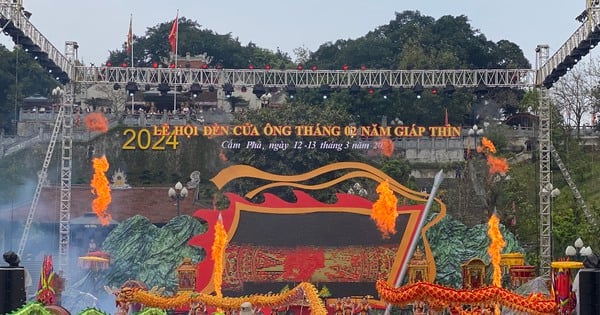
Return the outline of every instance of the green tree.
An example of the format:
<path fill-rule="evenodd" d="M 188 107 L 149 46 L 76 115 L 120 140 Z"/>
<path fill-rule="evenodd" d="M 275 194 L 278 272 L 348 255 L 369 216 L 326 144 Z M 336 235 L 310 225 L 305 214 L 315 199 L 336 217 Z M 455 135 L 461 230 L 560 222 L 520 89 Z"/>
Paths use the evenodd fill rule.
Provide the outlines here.
<path fill-rule="evenodd" d="M 258 47 L 251 42 L 245 46 L 230 34 L 219 34 L 211 30 L 204 29 L 197 22 L 180 16 L 178 23 L 178 52 L 179 58 L 183 58 L 188 53 L 193 56 L 204 54 L 208 55 L 207 59 L 212 66 L 219 65 L 226 68 L 245 68 L 251 63 L 261 67 L 267 64 L 277 68 L 282 65 L 291 65 L 291 59 L 287 54 L 280 51 L 274 52 Z M 133 45 L 133 63 L 137 66 L 151 66 L 155 61 L 167 67 L 172 61 L 171 56 L 171 47 L 168 39 L 172 26 L 173 20 L 148 28 L 144 36 L 134 36 Z M 126 51 L 126 42 L 121 48 L 110 52 L 107 60 L 116 65 L 125 62 L 130 65 L 131 58 Z"/>
<path fill-rule="evenodd" d="M 409 187 L 412 182 L 410 174 L 411 174 L 412 168 L 407 160 L 401 159 L 385 159 L 381 164 L 381 171 L 388 175 L 394 179 L 398 182 L 404 185 Z"/>
<path fill-rule="evenodd" d="M 464 68 L 529 68 L 530 66 L 519 47 L 515 44 L 507 40 L 502 40 L 497 43 L 487 40 L 485 36 L 471 26 L 466 16 L 443 16 L 438 19 L 422 15 L 419 11 L 405 11 L 396 14 L 395 19 L 354 40 L 339 40 L 321 45 L 318 50 L 313 53 L 309 62 L 325 69 L 338 69 L 344 64 L 351 66 L 366 65 L 371 68 L 386 69 L 392 68 L 407 69 L 441 69 Z"/>
<path fill-rule="evenodd" d="M 17 46 L 11 51 L 7 50 L 4 46 L 0 45 L 0 130 L 6 133 L 16 133 L 14 120 L 16 119 L 24 98 L 37 94 L 44 96 L 50 96 L 51 92 L 58 84 L 35 60 Z"/>
<path fill-rule="evenodd" d="M 495 50 L 495 54 L 496 64 L 501 68 L 507 68 L 511 69 L 516 68 L 530 68 L 530 64 L 525 57 L 521 49 L 518 45 L 507 40 L 501 40 L 497 42 L 497 49 Z"/>

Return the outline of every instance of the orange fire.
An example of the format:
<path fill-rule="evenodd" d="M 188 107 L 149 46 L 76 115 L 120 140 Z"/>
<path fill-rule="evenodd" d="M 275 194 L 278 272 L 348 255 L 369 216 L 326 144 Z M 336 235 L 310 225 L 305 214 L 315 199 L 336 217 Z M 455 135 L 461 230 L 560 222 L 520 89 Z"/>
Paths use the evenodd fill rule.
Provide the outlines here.
<path fill-rule="evenodd" d="M 380 146 L 382 154 L 386 156 L 387 157 L 391 157 L 393 153 L 394 149 L 394 145 L 392 140 L 389 138 L 385 137 L 380 140 Z"/>
<path fill-rule="evenodd" d="M 84 120 L 87 128 L 90 131 L 102 132 L 103 133 L 107 132 L 109 128 L 108 129 L 109 126 L 107 118 L 101 113 L 97 112 L 93 112 L 86 116 Z"/>
<path fill-rule="evenodd" d="M 491 259 L 491 263 L 493 267 L 493 273 L 492 280 L 494 286 L 501 287 L 501 269 L 500 265 L 501 257 L 501 251 L 506 245 L 499 227 L 499 219 L 497 215 L 493 214 L 490 218 L 488 222 L 488 235 L 490 238 L 490 244 L 488 248 L 488 253 Z"/>
<path fill-rule="evenodd" d="M 215 238 L 214 242 L 212 246 L 212 258 L 214 262 L 213 280 L 215 291 L 217 297 L 221 298 L 223 297 L 221 289 L 222 285 L 222 277 L 224 268 L 223 263 L 225 250 L 227 246 L 228 241 L 227 237 L 227 233 L 225 229 L 223 223 L 222 218 L 219 214 L 219 219 L 215 226 Z"/>
<path fill-rule="evenodd" d="M 92 187 L 91 193 L 97 196 L 92 202 L 92 209 L 97 215 L 99 220 L 102 225 L 108 225 L 112 217 L 107 211 L 107 209 L 112 200 L 110 193 L 111 191 L 107 177 L 105 175 L 109 168 L 109 164 L 105 156 L 100 157 L 102 158 L 94 158 L 92 162 L 93 163 L 94 173 L 90 186 Z"/>
<path fill-rule="evenodd" d="M 389 183 L 385 181 L 379 184 L 376 190 L 379 194 L 379 199 L 373 204 L 372 208 L 371 217 L 382 234 L 383 238 L 389 238 L 391 234 L 396 234 L 395 223 L 398 216 L 397 207 L 397 198 L 389 187 Z"/>
<path fill-rule="evenodd" d="M 481 141 L 482 142 L 482 146 L 478 146 L 477 148 L 477 152 L 479 153 L 483 152 L 487 154 L 488 153 L 496 153 L 496 149 L 495 146 L 492 141 L 485 137 L 483 137 Z"/>
<path fill-rule="evenodd" d="M 486 155 L 488 168 L 488 172 L 490 176 L 497 174 L 505 175 L 508 172 L 509 168 L 507 160 L 504 158 L 499 158 L 494 156 L 496 149 L 494 143 L 486 137 L 482 137 L 482 146 L 477 147 L 477 153 L 483 153 Z"/>
<path fill-rule="evenodd" d="M 488 154 L 487 159 L 487 164 L 489 168 L 489 174 L 491 175 L 500 174 L 504 175 L 508 172 L 509 168 L 507 160 L 504 158 L 499 158 Z"/>

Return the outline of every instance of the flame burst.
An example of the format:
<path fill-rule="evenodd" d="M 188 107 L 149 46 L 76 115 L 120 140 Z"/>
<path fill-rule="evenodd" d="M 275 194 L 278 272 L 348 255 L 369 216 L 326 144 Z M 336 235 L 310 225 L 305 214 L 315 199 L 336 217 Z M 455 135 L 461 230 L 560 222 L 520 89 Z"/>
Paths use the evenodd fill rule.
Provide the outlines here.
<path fill-rule="evenodd" d="M 499 158 L 494 156 L 488 155 L 487 158 L 487 164 L 489 168 L 489 174 L 492 175 L 499 174 L 504 175 L 508 172 L 509 168 L 507 160 L 504 158 Z"/>
<path fill-rule="evenodd" d="M 491 263 L 493 267 L 493 274 L 492 278 L 494 286 L 501 287 L 501 270 L 500 266 L 501 256 L 501 251 L 506 245 L 499 227 L 499 219 L 497 215 L 493 214 L 490 218 L 488 222 L 488 235 L 490 238 L 490 244 L 488 248 L 488 253 L 491 259 Z"/>
<path fill-rule="evenodd" d="M 495 154 L 496 153 L 496 149 L 495 146 L 492 141 L 487 138 L 488 137 L 483 137 L 481 141 L 482 142 L 482 146 L 478 146 L 477 148 L 477 152 L 479 153 L 483 152 L 487 154 L 487 153 L 491 153 Z"/>
<path fill-rule="evenodd" d="M 102 132 L 103 133 L 107 132 L 109 128 L 108 119 L 101 113 L 97 112 L 93 112 L 86 116 L 84 120 L 87 129 L 90 131 Z"/>
<path fill-rule="evenodd" d="M 97 215 L 99 220 L 102 225 L 108 225 L 112 217 L 107 211 L 107 209 L 112 200 L 110 193 L 111 191 L 108 179 L 105 175 L 109 168 L 109 164 L 105 156 L 100 157 L 102 158 L 94 158 L 92 162 L 93 163 L 94 173 L 90 186 L 92 187 L 91 193 L 97 196 L 92 202 L 92 209 Z"/>
<path fill-rule="evenodd" d="M 393 153 L 394 149 L 394 145 L 392 140 L 389 138 L 385 137 L 380 140 L 380 146 L 382 154 L 386 156 L 387 157 L 391 157 Z"/>
<path fill-rule="evenodd" d="M 496 149 L 494 143 L 486 137 L 482 137 L 482 146 L 477 147 L 477 153 L 483 153 L 486 155 L 489 175 L 492 176 L 496 174 L 506 175 L 509 169 L 508 163 L 505 158 L 499 158 L 494 156 Z"/>
<path fill-rule="evenodd" d="M 379 184 L 376 190 L 379 194 L 379 198 L 372 206 L 371 218 L 375 221 L 377 228 L 381 231 L 383 238 L 389 238 L 391 234 L 396 234 L 395 223 L 398 216 L 397 207 L 397 203 L 398 201 L 394 193 L 389 187 L 389 183 L 385 181 Z"/>
<path fill-rule="evenodd" d="M 222 277 L 224 268 L 223 263 L 225 250 L 228 242 L 227 233 L 225 229 L 223 223 L 223 219 L 219 213 L 219 218 L 215 226 L 215 237 L 214 242 L 212 246 L 212 258 L 214 262 L 213 281 L 215 289 L 216 296 L 220 298 L 223 297 L 221 289 L 222 285 Z"/>

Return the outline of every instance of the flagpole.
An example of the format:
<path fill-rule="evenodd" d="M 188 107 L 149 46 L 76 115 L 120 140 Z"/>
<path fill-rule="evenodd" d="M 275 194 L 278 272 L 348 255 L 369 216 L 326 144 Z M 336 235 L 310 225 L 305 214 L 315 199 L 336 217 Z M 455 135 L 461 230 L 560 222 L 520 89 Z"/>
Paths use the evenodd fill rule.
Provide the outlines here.
<path fill-rule="evenodd" d="M 178 16 L 179 10 L 177 9 L 176 19 L 175 23 L 177 23 L 176 33 L 175 37 L 175 54 L 174 58 L 175 62 L 175 69 L 179 68 L 178 67 L 178 63 L 177 65 L 178 59 L 178 35 L 179 31 L 178 20 Z M 177 88 L 175 84 L 174 97 L 173 111 L 175 115 L 176 110 Z M 175 75 L 177 75 L 177 72 L 175 72 Z"/>
<path fill-rule="evenodd" d="M 130 64 L 132 68 L 134 65 L 133 48 L 132 17 L 132 13 L 130 13 L 130 22 L 127 43 L 130 54 L 130 59 L 131 57 Z M 132 93 L 131 98 L 131 113 L 133 116 L 135 109 L 134 105 L 135 97 L 134 93 Z"/>
<path fill-rule="evenodd" d="M 132 24 L 132 14 L 130 14 L 130 32 L 129 36 L 131 36 L 130 41 L 130 45 L 131 61 L 131 65 L 133 68 L 134 64 L 134 54 L 133 41 Z"/>

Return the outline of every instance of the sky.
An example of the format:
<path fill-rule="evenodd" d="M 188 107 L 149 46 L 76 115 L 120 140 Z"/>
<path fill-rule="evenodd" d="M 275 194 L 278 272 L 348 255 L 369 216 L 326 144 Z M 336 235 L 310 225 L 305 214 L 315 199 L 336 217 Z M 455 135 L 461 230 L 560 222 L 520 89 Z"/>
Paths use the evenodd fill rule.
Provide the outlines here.
<path fill-rule="evenodd" d="M 226 1 L 175 0 L 167 1 L 145 0 L 105 0 L 101 1 L 79 0 L 23 0 L 24 8 L 32 13 L 31 21 L 57 48 L 64 52 L 64 41 L 76 41 L 79 45 L 78 57 L 85 63 L 104 64 L 111 50 L 121 49 L 126 40 L 131 14 L 133 18 L 133 33 L 138 36 L 144 35 L 147 28 L 173 20 L 177 14 L 196 21 L 204 28 L 220 34 L 230 33 L 244 45 L 251 41 L 261 47 L 275 51 L 279 48 L 294 58 L 293 49 L 299 47 L 304 47 L 314 52 L 322 44 L 340 39 L 355 39 L 394 19 L 395 13 L 407 10 L 418 10 L 424 15 L 436 18 L 446 15 L 467 16 L 473 29 L 479 30 L 487 39 L 495 42 L 505 39 L 513 42 L 520 46 L 530 63 L 535 67 L 535 47 L 539 44 L 548 44 L 552 55 L 581 24 L 574 19 L 585 9 L 585 0 L 505 0 L 499 1 L 477 0 L 317 0 L 291 1 L 282 0 Z M 0 43 L 12 48 L 10 38 L 0 33 Z"/>

